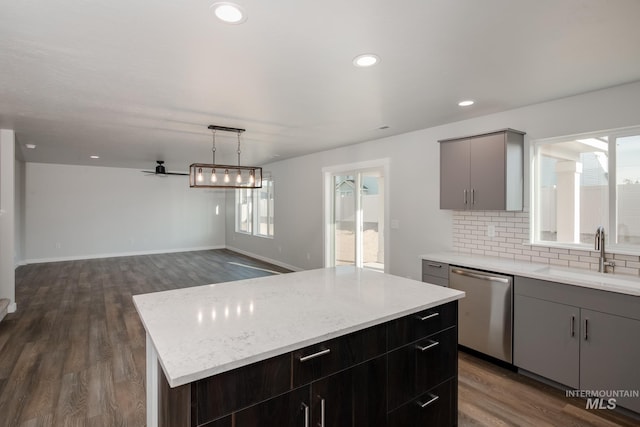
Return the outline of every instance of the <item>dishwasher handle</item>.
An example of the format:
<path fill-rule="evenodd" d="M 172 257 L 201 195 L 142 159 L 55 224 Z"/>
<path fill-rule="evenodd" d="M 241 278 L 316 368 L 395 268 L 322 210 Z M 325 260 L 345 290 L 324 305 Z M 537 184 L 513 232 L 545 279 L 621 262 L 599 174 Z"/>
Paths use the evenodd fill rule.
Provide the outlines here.
<path fill-rule="evenodd" d="M 487 274 L 461 269 L 455 268 L 451 268 L 451 272 L 458 275 L 470 277 L 477 279 L 508 284 L 512 281 L 509 278 L 497 276 L 494 276 Z"/>

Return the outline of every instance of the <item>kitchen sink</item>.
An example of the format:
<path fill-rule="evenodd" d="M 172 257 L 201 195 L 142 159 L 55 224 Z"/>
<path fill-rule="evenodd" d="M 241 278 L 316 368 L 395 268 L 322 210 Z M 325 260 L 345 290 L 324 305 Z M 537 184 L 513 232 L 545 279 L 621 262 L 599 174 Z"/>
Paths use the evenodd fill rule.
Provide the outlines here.
<path fill-rule="evenodd" d="M 610 273 L 601 273 L 593 271 L 586 271 L 568 268 L 547 266 L 536 270 L 534 272 L 550 276 L 550 278 L 556 278 L 560 280 L 565 279 L 571 281 L 576 281 L 584 283 L 590 283 L 615 287 L 621 286 L 626 287 L 635 287 L 640 288 L 640 277 L 629 276 Z"/>

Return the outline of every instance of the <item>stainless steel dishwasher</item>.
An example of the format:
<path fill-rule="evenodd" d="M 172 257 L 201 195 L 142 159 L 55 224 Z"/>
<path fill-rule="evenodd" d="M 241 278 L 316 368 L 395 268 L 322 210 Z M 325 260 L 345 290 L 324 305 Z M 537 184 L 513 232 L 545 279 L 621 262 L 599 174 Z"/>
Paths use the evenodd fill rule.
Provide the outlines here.
<path fill-rule="evenodd" d="M 458 316 L 459 344 L 506 362 L 512 363 L 512 334 L 513 320 L 512 313 L 513 297 L 512 293 L 513 277 L 465 268 L 450 266 L 449 282 L 450 288 L 461 290 L 466 293 L 466 297 L 459 301 Z"/>

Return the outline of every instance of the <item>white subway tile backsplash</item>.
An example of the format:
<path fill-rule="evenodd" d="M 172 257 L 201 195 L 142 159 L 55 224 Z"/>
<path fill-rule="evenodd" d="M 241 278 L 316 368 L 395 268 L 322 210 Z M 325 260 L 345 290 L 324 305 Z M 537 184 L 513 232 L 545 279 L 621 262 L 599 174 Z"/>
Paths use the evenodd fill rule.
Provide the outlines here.
<path fill-rule="evenodd" d="M 589 270 L 590 269 L 590 265 L 591 264 L 582 262 L 576 261 L 569 261 L 569 267 Z"/>
<path fill-rule="evenodd" d="M 453 245 L 455 250 L 462 253 L 499 257 L 590 270 L 597 270 L 599 253 L 592 251 L 577 250 L 542 246 L 529 244 L 529 212 L 475 211 L 453 211 Z M 640 276 L 640 256 L 613 254 L 607 254 L 607 259 L 614 259 L 616 263 L 615 273 L 624 274 Z M 495 233 L 494 238 L 488 235 L 488 226 L 493 226 Z"/>
<path fill-rule="evenodd" d="M 639 257 L 637 256 L 628 255 L 620 254 L 615 254 L 614 257 L 614 259 L 618 260 L 622 260 L 635 262 L 639 261 Z"/>
<path fill-rule="evenodd" d="M 550 264 L 559 266 L 568 267 L 569 265 L 569 261 L 565 260 L 555 259 L 550 259 L 549 262 Z"/>

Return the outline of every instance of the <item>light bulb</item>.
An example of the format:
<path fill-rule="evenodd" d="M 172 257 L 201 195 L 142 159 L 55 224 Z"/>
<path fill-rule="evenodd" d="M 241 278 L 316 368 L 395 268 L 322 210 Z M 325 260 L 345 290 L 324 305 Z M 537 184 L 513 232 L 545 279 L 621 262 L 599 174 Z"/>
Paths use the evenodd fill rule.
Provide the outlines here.
<path fill-rule="evenodd" d="M 224 181 L 225 183 L 229 183 L 230 179 L 229 177 L 229 173 L 228 168 L 226 171 L 225 169 Z"/>
<path fill-rule="evenodd" d="M 249 181 L 251 185 L 252 183 L 252 186 L 255 182 L 255 172 L 253 169 L 250 174 Z"/>
<path fill-rule="evenodd" d="M 213 183 L 217 182 L 217 178 L 216 174 L 215 169 L 212 169 L 211 177 L 210 179 L 212 183 Z"/>
<path fill-rule="evenodd" d="M 241 183 L 242 181 L 241 172 L 242 171 L 238 170 L 236 181 L 237 183 Z"/>
<path fill-rule="evenodd" d="M 198 169 L 197 180 L 198 182 L 202 182 L 203 181 L 202 168 L 200 168 Z"/>

